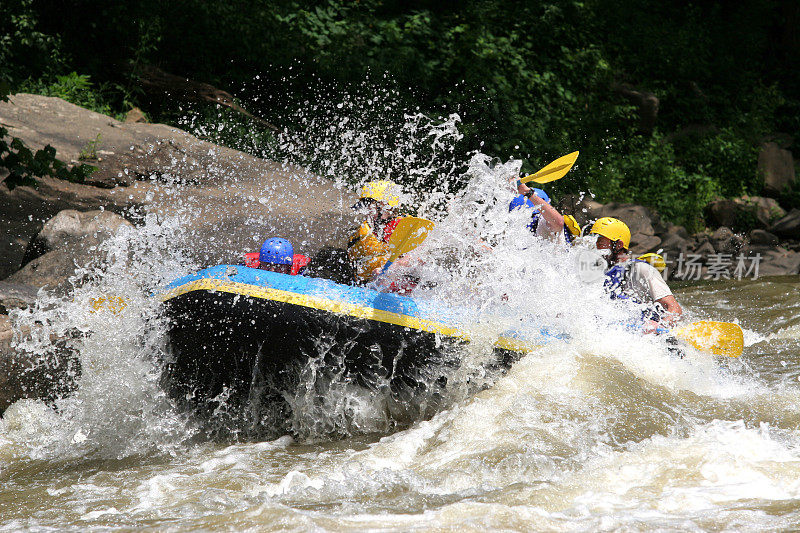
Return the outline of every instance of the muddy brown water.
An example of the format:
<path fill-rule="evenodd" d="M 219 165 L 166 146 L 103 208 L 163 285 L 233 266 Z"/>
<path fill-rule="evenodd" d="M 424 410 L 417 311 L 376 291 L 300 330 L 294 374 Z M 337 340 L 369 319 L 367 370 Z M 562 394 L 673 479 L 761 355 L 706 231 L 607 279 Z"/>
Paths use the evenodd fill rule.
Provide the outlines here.
<path fill-rule="evenodd" d="M 0 424 L 0 528 L 7 530 L 95 530 L 120 529 L 193 530 L 437 530 L 727 530 L 798 529 L 800 523 L 800 282 L 797 277 L 678 285 L 675 292 L 686 308 L 716 320 L 738 320 L 745 331 L 746 348 L 741 359 L 716 359 L 694 352 L 679 360 L 649 343 L 577 341 L 549 346 L 527 356 L 490 388 L 462 399 L 432 417 L 402 427 L 347 438 L 298 440 L 285 436 L 267 442 L 211 442 L 191 436 L 186 420 L 170 412 L 151 372 L 134 361 L 112 372 L 145 381 L 125 396 L 118 391 L 129 381 L 89 382 L 81 404 L 65 404 L 59 414 L 36 402 L 22 401 L 11 407 Z M 381 407 L 365 406 L 361 417 L 379 416 L 368 411 Z M 129 410 L 136 401 L 147 407 Z"/>

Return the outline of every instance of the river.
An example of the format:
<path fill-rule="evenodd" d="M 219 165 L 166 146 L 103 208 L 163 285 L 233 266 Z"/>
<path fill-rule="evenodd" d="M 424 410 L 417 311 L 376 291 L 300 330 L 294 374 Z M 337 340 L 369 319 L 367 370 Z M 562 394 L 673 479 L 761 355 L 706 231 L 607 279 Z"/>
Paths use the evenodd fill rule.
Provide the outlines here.
<path fill-rule="evenodd" d="M 297 403 L 285 430 L 263 438 L 211 438 L 162 392 L 159 359 L 165 328 L 152 292 L 166 282 L 201 266 L 188 263 L 180 248 L 187 239 L 180 218 L 148 216 L 142 226 L 111 243 L 109 261 L 69 298 L 41 295 L 39 308 L 14 315 L 18 325 L 48 324 L 54 332 L 80 331 L 74 340 L 83 368 L 79 389 L 52 409 L 39 401 L 19 400 L 0 418 L 0 527 L 4 530 L 101 530 L 138 528 L 164 530 L 459 530 L 569 531 L 608 530 L 772 530 L 800 528 L 800 280 L 796 277 L 680 284 L 673 287 L 689 318 L 739 322 L 745 331 L 745 350 L 741 358 L 721 358 L 687 349 L 684 358 L 675 357 L 660 340 L 607 327 L 619 318 L 600 288 L 589 289 L 572 275 L 571 252 L 524 240 L 533 238 L 506 208 L 513 192 L 495 193 L 517 169 L 475 163 L 468 188 L 442 213 L 425 253 L 448 249 L 464 267 L 454 274 L 434 263 L 438 288 L 420 295 L 448 300 L 454 305 L 503 306 L 570 333 L 570 340 L 550 343 L 526 355 L 507 372 L 476 387 L 453 390 L 435 409 L 420 416 L 397 415 L 385 398 L 344 386 L 332 392 L 324 407 Z M 122 313 L 94 312 L 89 299 L 108 293 L 124 295 L 128 304 Z M 469 224 L 496 252 L 482 255 L 465 237 Z M 480 344 L 464 358 L 482 356 Z M 41 349 L 34 338 L 26 348 Z"/>

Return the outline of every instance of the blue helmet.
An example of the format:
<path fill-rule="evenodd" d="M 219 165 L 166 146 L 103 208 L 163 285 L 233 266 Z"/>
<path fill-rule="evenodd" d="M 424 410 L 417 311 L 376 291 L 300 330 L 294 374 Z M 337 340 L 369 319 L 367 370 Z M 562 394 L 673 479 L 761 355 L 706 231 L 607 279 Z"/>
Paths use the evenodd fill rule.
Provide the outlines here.
<path fill-rule="evenodd" d="M 519 195 L 511 201 L 509 205 L 509 211 L 512 211 L 516 209 L 521 207 L 532 208 L 536 207 L 534 203 L 528 198 L 523 195 Z M 550 197 L 542 189 L 536 188 L 531 189 L 534 193 L 534 194 L 546 202 L 550 204 Z"/>
<path fill-rule="evenodd" d="M 259 256 L 260 263 L 269 263 L 281 265 L 291 265 L 293 260 L 293 246 L 288 240 L 280 238 L 270 238 L 262 245 Z"/>

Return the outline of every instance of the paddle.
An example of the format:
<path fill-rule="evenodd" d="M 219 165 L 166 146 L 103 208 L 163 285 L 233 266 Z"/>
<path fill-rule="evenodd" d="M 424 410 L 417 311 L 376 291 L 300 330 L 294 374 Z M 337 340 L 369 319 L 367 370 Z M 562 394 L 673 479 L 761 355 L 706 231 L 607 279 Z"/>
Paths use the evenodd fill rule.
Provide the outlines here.
<path fill-rule="evenodd" d="M 538 184 L 542 184 L 558 180 L 567 174 L 574 164 L 578 157 L 580 151 L 576 151 L 561 157 L 552 162 L 535 173 L 521 178 L 522 183 L 534 182 Z"/>
<path fill-rule="evenodd" d="M 126 307 L 128 302 L 127 298 L 111 295 L 105 295 L 95 298 L 90 298 L 91 313 L 99 312 L 101 310 L 108 310 L 115 314 L 121 313 Z"/>
<path fill-rule="evenodd" d="M 742 330 L 739 324 L 709 321 L 698 321 L 671 331 L 672 334 L 701 351 L 710 352 L 716 355 L 725 355 L 731 357 L 738 357 L 742 354 L 744 343 Z"/>
<path fill-rule="evenodd" d="M 381 270 L 380 274 L 385 273 L 391 265 L 399 256 L 412 250 L 418 246 L 426 239 L 429 232 L 435 225 L 432 221 L 417 217 L 403 217 L 394 229 L 387 244 L 390 252 L 390 257 Z"/>

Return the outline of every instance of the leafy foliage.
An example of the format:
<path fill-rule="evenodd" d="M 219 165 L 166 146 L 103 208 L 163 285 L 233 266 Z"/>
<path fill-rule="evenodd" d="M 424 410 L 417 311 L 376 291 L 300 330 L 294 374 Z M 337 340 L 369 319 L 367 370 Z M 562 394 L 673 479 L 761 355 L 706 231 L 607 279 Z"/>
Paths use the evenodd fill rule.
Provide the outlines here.
<path fill-rule="evenodd" d="M 81 184 L 96 168 L 82 164 L 68 168 L 66 164 L 56 158 L 56 149 L 48 145 L 34 153 L 18 138 L 10 136 L 8 130 L 0 125 L 0 168 L 6 168 L 9 174 L 3 182 L 10 191 L 19 186 L 25 186 L 38 187 L 35 177 L 50 176 Z M 0 102 L 6 102 L 10 93 L 10 87 L 4 83 L 0 83 Z"/>
<path fill-rule="evenodd" d="M 660 208 L 665 205 L 669 207 L 669 218 L 693 231 L 701 229 L 703 225 L 702 218 L 703 209 L 719 192 L 718 182 L 710 176 L 701 172 L 689 173 L 677 163 L 673 147 L 658 136 L 648 139 L 639 138 L 634 141 L 642 146 L 628 148 L 631 154 L 620 158 L 619 152 L 614 152 L 595 170 L 598 177 L 596 189 L 600 201 L 610 201 L 637 202 Z"/>
<path fill-rule="evenodd" d="M 11 174 L 2 182 L 11 190 L 18 186 L 25 186 L 38 187 L 36 177 L 50 176 L 76 183 L 82 183 L 96 168 L 83 164 L 74 166 L 70 168 L 63 162 L 56 158 L 56 149 L 48 145 L 34 153 L 18 138 L 12 137 L 8 141 L 9 133 L 6 128 L 0 127 L 0 167 L 6 168 Z"/>
<path fill-rule="evenodd" d="M 405 93 L 410 107 L 432 116 L 458 111 L 467 140 L 456 158 L 476 149 L 503 158 L 513 157 L 525 160 L 524 171 L 533 171 L 559 156 L 580 148 L 582 157 L 568 179 L 555 182 L 551 193 L 591 190 L 604 200 L 633 201 L 657 207 L 666 218 L 699 228 L 702 204 L 716 194 L 735 196 L 762 192 L 756 169 L 758 147 L 767 135 L 782 134 L 786 139 L 800 138 L 800 51 L 791 24 L 800 18 L 800 4 L 787 0 L 707 0 L 691 3 L 656 0 L 466 0 L 462 2 L 422 0 L 250 0 L 168 2 L 149 0 L 98 3 L 78 0 L 66 11 L 59 0 L 9 0 L 0 24 L 0 79 L 7 78 L 15 90 L 22 88 L 60 97 L 105 113 L 122 112 L 134 104 L 147 110 L 155 119 L 176 122 L 180 104 L 146 95 L 135 82 L 137 70 L 148 64 L 230 90 L 245 99 L 245 107 L 268 120 L 291 129 L 294 110 L 320 98 L 320 86 L 335 88 L 386 74 Z M 196 118 L 210 124 L 221 118 L 234 125 L 221 132 L 206 127 L 209 139 L 258 153 L 273 140 L 270 134 L 254 131 L 248 121 L 211 107 L 200 108 Z M 654 130 L 642 131 L 638 104 L 612 88 L 621 84 L 654 94 L 659 104 Z M 787 207 L 799 206 L 796 194 L 787 190 L 780 199 Z"/>

